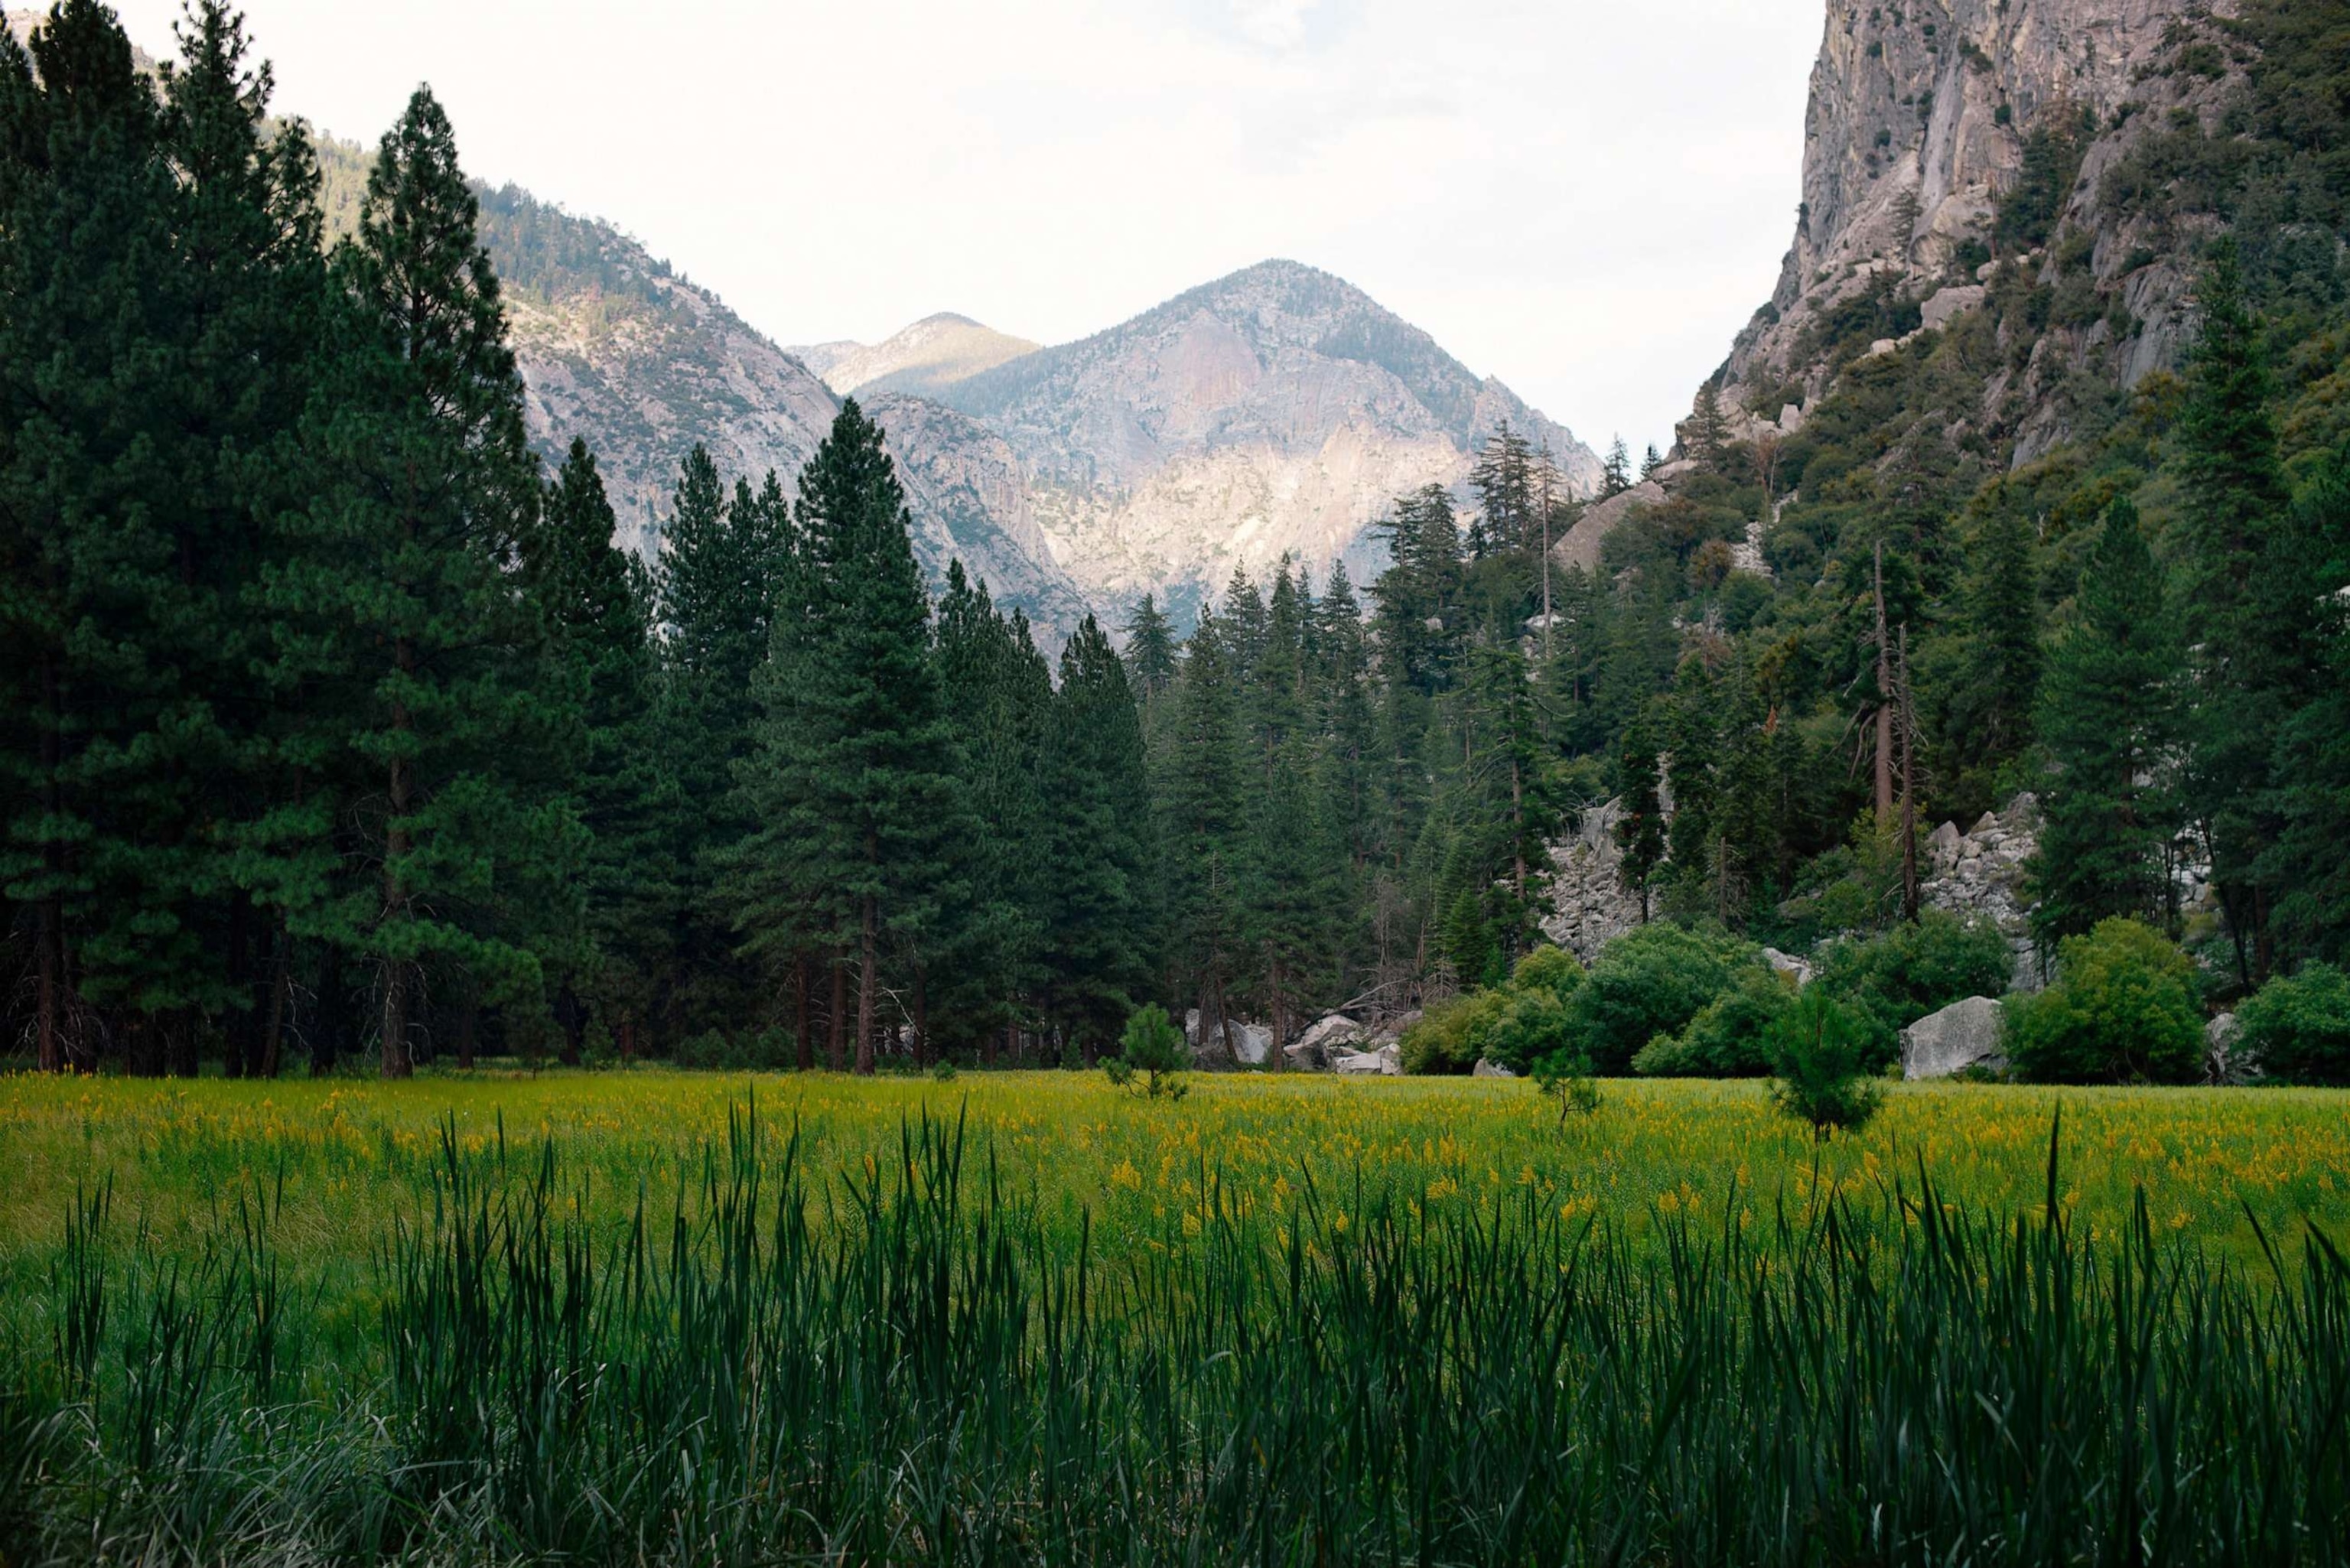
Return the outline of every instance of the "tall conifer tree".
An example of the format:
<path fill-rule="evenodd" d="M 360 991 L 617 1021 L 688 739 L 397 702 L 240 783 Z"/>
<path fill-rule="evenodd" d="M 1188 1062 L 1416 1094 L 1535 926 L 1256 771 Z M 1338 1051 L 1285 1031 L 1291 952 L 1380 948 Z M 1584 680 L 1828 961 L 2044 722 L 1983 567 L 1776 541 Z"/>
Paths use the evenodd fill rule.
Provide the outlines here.
<path fill-rule="evenodd" d="M 348 750 L 357 774 L 344 817 L 359 825 L 367 877 L 311 919 L 326 940 L 348 944 L 378 968 L 381 998 L 380 1044 L 385 1075 L 406 1075 L 427 967 L 461 971 L 492 996 L 531 1004 L 540 978 L 528 928 L 577 893 L 567 873 L 579 836 L 567 805 L 533 798 L 516 781 L 531 757 L 554 742 L 564 716 L 544 701 L 535 651 L 541 627 L 511 576 L 538 493 L 524 434 L 521 380 L 506 341 L 497 279 L 475 234 L 476 202 L 460 169 L 451 124 L 429 90 L 420 89 L 382 144 L 369 180 L 357 236 L 338 250 L 335 270 L 344 296 L 337 357 L 317 412 L 314 547 L 286 589 L 319 638 L 333 639 L 349 694 Z"/>
<path fill-rule="evenodd" d="M 2178 738 L 2182 654 L 2162 569 L 2150 551 L 2133 503 L 2121 499 L 2108 510 L 2081 582 L 2074 620 L 2052 647 L 2038 721 L 2054 773 L 2043 794 L 2043 823 L 2033 871 L 2040 899 L 2034 920 L 2048 941 L 2087 931 L 2106 918 L 2120 916 L 2168 923 L 2164 851 L 2177 829 L 2176 785 L 2170 757 Z"/>

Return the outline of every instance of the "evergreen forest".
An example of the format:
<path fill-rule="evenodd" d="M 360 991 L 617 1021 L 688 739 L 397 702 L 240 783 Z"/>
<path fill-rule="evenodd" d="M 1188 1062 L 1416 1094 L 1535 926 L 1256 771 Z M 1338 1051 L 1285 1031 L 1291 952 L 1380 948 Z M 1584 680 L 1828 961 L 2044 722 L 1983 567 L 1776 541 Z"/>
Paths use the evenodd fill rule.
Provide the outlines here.
<path fill-rule="evenodd" d="M 2179 127 L 2105 189 L 2174 223 L 2199 277 L 2199 325 L 2178 371 L 2067 388 L 2065 439 L 2019 462 L 2016 430 L 1960 416 L 2043 325 L 2084 304 L 2016 259 L 2076 242 L 2042 173 L 2009 192 L 1982 310 L 1877 356 L 1859 349 L 1897 322 L 1858 313 L 1816 345 L 1844 369 L 1794 435 L 1758 434 L 1705 387 L 1675 453 L 1641 465 L 1665 489 L 1607 535 L 1596 569 L 1561 565 L 1551 546 L 1636 479 L 1619 442 L 1597 495 L 1573 495 L 1541 452 L 1505 426 L 1485 442 L 1470 485 L 1395 497 L 1378 576 L 1240 573 L 1191 625 L 1141 603 L 1051 648 L 959 566 L 934 596 L 918 569 L 885 434 L 851 399 L 801 473 L 724 473 L 700 446 L 681 453 L 656 561 L 625 552 L 588 442 L 549 463 L 531 450 L 500 289 L 447 115 L 421 89 L 378 147 L 347 236 L 328 242 L 318 161 L 224 0 L 192 6 L 175 64 L 151 74 L 98 0 L 63 0 L 26 47 L 0 34 L 0 781 L 11 1035 L 42 1068 L 245 1076 L 508 1058 L 807 1067 L 1091 1064 L 1144 1003 L 1197 1015 L 1203 1048 L 1233 1052 L 1233 1020 L 1269 1022 L 1277 1041 L 1336 1008 L 1399 1012 L 1504 980 L 1544 939 L 1552 848 L 1607 802 L 1624 888 L 1647 918 L 1793 949 L 1916 920 L 1924 836 L 2033 793 L 2044 815 L 2033 918 L 2045 949 L 2126 916 L 2188 946 L 2220 1000 L 2350 952 L 2350 431 L 2344 413 L 2350 67 L 2308 32 L 2322 6 L 2247 5 L 2250 86 L 2222 132 Z"/>

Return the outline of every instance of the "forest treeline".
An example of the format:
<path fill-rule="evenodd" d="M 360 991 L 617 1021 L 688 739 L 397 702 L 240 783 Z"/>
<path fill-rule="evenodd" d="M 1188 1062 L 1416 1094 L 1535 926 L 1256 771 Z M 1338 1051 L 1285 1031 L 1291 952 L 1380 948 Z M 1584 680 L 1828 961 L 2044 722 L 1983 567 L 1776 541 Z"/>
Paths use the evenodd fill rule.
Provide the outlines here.
<path fill-rule="evenodd" d="M 1241 1016 L 1274 1024 L 1499 981 L 1540 936 L 1551 846 L 1595 804 L 1618 800 L 1626 893 L 1648 914 L 1794 948 L 1915 918 L 1919 836 L 2032 788 L 2043 803 L 2038 919 L 2050 943 L 2127 914 L 2185 940 L 2235 990 L 2350 945 L 2350 478 L 2333 410 L 2350 281 L 2338 252 L 2287 242 L 2343 219 L 2342 124 L 2258 106 L 2324 100 L 2285 19 L 2227 146 L 2164 146 L 2209 178 L 2172 185 L 2183 232 L 2215 210 L 2230 236 L 2200 253 L 2199 339 L 2182 374 L 2075 396 L 2070 443 L 2019 467 L 2012 425 L 1965 414 L 2069 297 L 2021 259 L 2077 244 L 2026 181 L 2000 216 L 2004 258 L 1981 312 L 1846 370 L 1794 437 L 1742 439 L 1709 384 L 1655 504 L 1613 532 L 1596 571 L 1555 565 L 1549 547 L 1581 514 L 1538 452 L 1505 428 L 1483 444 L 1465 504 L 1440 487 L 1396 499 L 1377 580 L 1240 574 L 1191 628 L 1144 601 L 1113 639 L 1089 619 L 1052 659 L 958 566 L 934 598 L 917 565 L 882 431 L 851 401 L 801 474 L 725 475 L 699 447 L 682 458 L 657 562 L 619 550 L 592 451 L 577 441 L 550 473 L 525 441 L 522 384 L 447 117 L 421 90 L 378 150 L 354 234 L 325 244 L 316 160 L 219 0 L 192 8 L 177 65 L 147 76 L 106 6 L 65 0 L 26 49 L 0 39 L 0 703 L 12 1027 L 44 1066 L 247 1074 L 500 1054 L 773 1064 L 1091 1060 L 1142 1002 L 1199 1011 L 1211 1046 Z M 1619 448 L 1603 491 L 1633 482 Z"/>

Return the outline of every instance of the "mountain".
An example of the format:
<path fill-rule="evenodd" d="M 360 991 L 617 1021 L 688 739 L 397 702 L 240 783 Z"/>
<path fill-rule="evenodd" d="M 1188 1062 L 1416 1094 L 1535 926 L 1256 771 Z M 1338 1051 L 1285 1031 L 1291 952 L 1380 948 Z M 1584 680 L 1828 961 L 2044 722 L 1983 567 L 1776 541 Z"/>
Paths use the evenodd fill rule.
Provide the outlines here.
<path fill-rule="evenodd" d="M 2013 264 L 2026 286 L 2054 291 L 2069 285 L 2074 308 L 2038 322 L 2012 374 L 1990 389 L 1976 423 L 1999 425 L 2012 440 L 2012 460 L 2025 462 L 2080 432 L 2064 383 L 2083 373 L 2126 388 L 2179 359 L 2189 322 L 2189 233 L 2113 199 L 2111 177 L 2129 172 L 2150 143 L 2188 126 L 2216 132 L 2241 78 L 2234 49 L 2208 41 L 2184 69 L 2175 57 L 2215 24 L 2202 0 L 1920 0 L 1883 7 L 1834 0 L 1812 78 L 1797 229 L 1772 296 L 1740 335 L 1716 379 L 1736 435 L 1796 428 L 1850 366 L 1983 306 L 1998 262 Z"/>
<path fill-rule="evenodd" d="M 964 316 L 943 313 L 922 318 L 874 346 L 838 341 L 792 349 L 840 395 L 896 391 L 920 396 L 935 395 L 949 385 L 1035 350 L 1039 345 L 991 328 Z"/>
<path fill-rule="evenodd" d="M 693 284 L 613 225 L 571 213 L 513 186 L 481 191 L 481 236 L 504 285 L 511 333 L 525 379 L 532 443 L 553 463 L 577 434 L 596 451 L 625 541 L 647 557 L 656 554 L 680 460 L 697 441 L 708 448 L 723 473 L 758 481 L 772 469 L 788 489 L 838 412 L 841 399 L 799 359 L 746 324 L 710 291 Z M 1011 461 L 961 419 L 945 418 L 956 455 L 950 461 L 917 449 L 915 432 L 939 429 L 946 413 L 883 399 L 876 404 L 908 493 L 917 556 L 934 588 L 942 587 L 949 562 L 959 557 L 1005 605 L 1024 609 L 1049 648 L 1070 634 L 1089 608 L 1084 594 L 1054 564 L 1048 545 L 1000 475 Z M 368 153 L 352 144 L 321 137 L 325 206 L 348 229 L 363 187 Z"/>
<path fill-rule="evenodd" d="M 1587 493 L 1600 470 L 1590 450 L 1492 379 L 1477 378 L 1430 338 L 1339 278 L 1296 263 L 1274 259 L 1201 286 L 1087 339 L 1032 353 L 943 387 L 935 394 L 1003 438 L 1026 471 L 1035 515 L 1061 565 L 1097 606 L 1126 606 L 1150 590 L 1186 616 L 1243 565 L 1261 577 L 1285 554 L 1320 575 L 1343 557 L 1358 575 L 1375 568 L 1381 550 L 1367 530 L 1396 494 L 1430 483 L 1462 487 L 1478 442 L 1506 422 L 1549 445 L 1568 483 Z"/>
<path fill-rule="evenodd" d="M 1397 494 L 1434 482 L 1465 497 L 1475 446 L 1505 422 L 1549 446 L 1568 485 L 1589 492 L 1599 474 L 1592 452 L 1493 379 L 1478 378 L 1420 331 L 1337 277 L 1289 261 L 1268 261 L 1193 290 L 1085 340 L 1045 349 L 952 313 L 927 317 L 876 345 L 836 341 L 785 349 L 624 232 L 509 187 L 482 190 L 481 236 L 504 282 L 534 444 L 553 462 L 577 434 L 596 449 L 628 544 L 653 555 L 680 459 L 699 441 L 728 475 L 757 481 L 772 468 L 788 486 L 851 391 L 880 418 L 906 483 L 920 559 L 935 587 L 956 556 L 1055 643 L 1092 607 L 1115 621 L 1147 591 L 1185 619 L 1241 566 L 1263 576 L 1285 555 L 1321 577 L 1337 559 L 1367 576 L 1384 556 L 1370 528 Z M 364 189 L 369 150 L 318 137 L 329 232 L 349 232 Z"/>

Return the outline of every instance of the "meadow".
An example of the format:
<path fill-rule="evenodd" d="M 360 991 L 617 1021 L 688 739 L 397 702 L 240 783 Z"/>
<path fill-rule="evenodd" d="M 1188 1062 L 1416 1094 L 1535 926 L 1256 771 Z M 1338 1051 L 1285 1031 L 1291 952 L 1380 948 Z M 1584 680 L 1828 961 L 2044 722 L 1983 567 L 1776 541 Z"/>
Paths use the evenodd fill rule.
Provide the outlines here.
<path fill-rule="evenodd" d="M 2350 1225 L 2350 1095 L 2315 1091 L 2037 1090 L 1999 1085 L 1903 1085 L 1866 1131 L 1818 1145 L 1749 1083 L 1609 1082 L 1595 1115 L 1566 1115 L 1522 1081 L 1199 1077 L 1182 1100 L 1144 1100 L 1086 1074 L 737 1078 L 644 1072 L 359 1083 L 0 1079 L 0 1562 L 2345 1562 L 2350 1533 L 2350 1270 L 2330 1241 Z"/>

